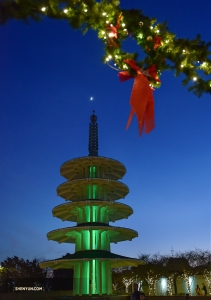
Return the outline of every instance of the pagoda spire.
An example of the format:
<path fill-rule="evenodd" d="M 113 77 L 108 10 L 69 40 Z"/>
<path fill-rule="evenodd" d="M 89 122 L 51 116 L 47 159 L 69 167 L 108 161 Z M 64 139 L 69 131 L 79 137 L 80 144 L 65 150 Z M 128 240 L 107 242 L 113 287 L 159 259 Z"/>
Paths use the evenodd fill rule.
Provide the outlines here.
<path fill-rule="evenodd" d="M 96 112 L 93 110 L 93 114 L 90 117 L 91 123 L 90 121 L 89 128 L 89 146 L 88 148 L 89 152 L 89 156 L 98 156 L 98 130 L 97 117 L 94 113 Z"/>

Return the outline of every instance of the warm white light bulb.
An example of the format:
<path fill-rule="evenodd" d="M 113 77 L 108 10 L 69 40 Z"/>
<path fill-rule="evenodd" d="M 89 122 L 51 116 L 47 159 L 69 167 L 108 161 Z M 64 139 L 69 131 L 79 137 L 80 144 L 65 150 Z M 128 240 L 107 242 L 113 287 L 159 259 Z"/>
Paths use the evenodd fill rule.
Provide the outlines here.
<path fill-rule="evenodd" d="M 64 13 L 67 13 L 68 11 L 68 9 L 64 9 Z"/>
<path fill-rule="evenodd" d="M 101 14 L 104 16 L 106 16 L 106 13 L 104 12 Z"/>
<path fill-rule="evenodd" d="M 183 49 L 183 53 L 187 52 L 185 51 L 187 50 Z"/>
<path fill-rule="evenodd" d="M 84 12 L 87 12 L 89 10 L 85 9 Z"/>
<path fill-rule="evenodd" d="M 107 35 L 109 35 L 109 37 L 114 37 L 114 34 L 115 33 L 111 32 Z"/>
<path fill-rule="evenodd" d="M 105 31 L 102 31 L 103 36 L 105 33 Z"/>
<path fill-rule="evenodd" d="M 125 27 L 125 23 L 123 23 L 122 26 Z"/>
<path fill-rule="evenodd" d="M 185 66 L 181 64 L 181 68 L 183 68 Z"/>
<path fill-rule="evenodd" d="M 161 31 L 159 30 L 155 31 L 158 33 Z"/>
<path fill-rule="evenodd" d="M 46 9 L 46 7 L 42 7 L 41 10 L 42 11 L 44 12 Z"/>
<path fill-rule="evenodd" d="M 193 77 L 193 81 L 197 81 L 197 77 Z"/>

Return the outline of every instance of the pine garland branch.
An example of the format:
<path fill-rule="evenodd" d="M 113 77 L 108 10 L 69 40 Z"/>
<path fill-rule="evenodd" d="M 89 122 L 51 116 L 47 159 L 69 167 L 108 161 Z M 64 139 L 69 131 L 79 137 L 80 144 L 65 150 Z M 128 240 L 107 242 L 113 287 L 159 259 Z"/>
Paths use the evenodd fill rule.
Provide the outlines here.
<path fill-rule="evenodd" d="M 168 70 L 174 71 L 176 76 L 183 74 L 185 77 L 182 82 L 183 85 L 189 85 L 188 90 L 193 92 L 199 97 L 205 93 L 211 93 L 211 42 L 205 43 L 198 34 L 195 39 L 191 40 L 178 38 L 168 30 L 166 22 L 162 23 L 157 23 L 156 19 L 147 17 L 143 15 L 141 10 L 134 9 L 126 10 L 121 9 L 120 4 L 118 0 L 103 0 L 101 1 L 89 0 L 2 0 L 0 4 L 0 24 L 2 25 L 12 19 L 21 20 L 27 23 L 29 19 L 40 21 L 45 17 L 67 20 L 73 29 L 80 29 L 84 33 L 90 29 L 96 30 L 104 45 L 105 54 L 103 58 L 103 63 L 109 63 L 110 66 L 121 70 L 126 70 L 134 76 L 137 74 L 133 69 L 124 62 L 127 60 L 134 60 L 135 64 L 146 73 L 153 65 L 154 71 L 153 75 L 147 77 L 152 87 L 157 88 L 161 85 L 160 77 L 163 71 Z M 122 47 L 122 42 L 127 39 L 135 39 L 145 57 L 141 60 L 138 59 L 138 53 L 127 53 Z"/>

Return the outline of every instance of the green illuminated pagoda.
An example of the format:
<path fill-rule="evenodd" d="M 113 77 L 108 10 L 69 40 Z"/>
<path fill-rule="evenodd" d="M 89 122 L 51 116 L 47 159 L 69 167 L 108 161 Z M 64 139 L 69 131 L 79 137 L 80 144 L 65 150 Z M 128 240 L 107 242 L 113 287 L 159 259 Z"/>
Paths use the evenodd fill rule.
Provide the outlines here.
<path fill-rule="evenodd" d="M 118 268 L 124 266 L 136 266 L 144 262 L 137 259 L 122 256 L 110 252 L 110 244 L 131 240 L 139 235 L 136 231 L 126 228 L 110 226 L 108 222 L 114 222 L 121 219 L 128 218 L 133 212 L 132 207 L 115 201 L 124 198 L 128 194 L 129 190 L 127 186 L 118 180 L 122 178 L 126 172 L 126 170 L 123 164 L 113 159 L 98 156 L 98 128 L 96 115 L 94 114 L 90 117 L 89 138 L 89 155 L 70 160 L 64 163 L 60 169 L 60 174 L 68 180 L 57 188 L 57 195 L 65 199 L 68 202 L 55 207 L 52 212 L 54 216 L 65 221 L 77 222 L 75 226 L 63 228 L 51 231 L 47 234 L 48 240 L 53 240 L 59 243 L 70 243 L 75 244 L 75 253 L 56 260 L 52 260 L 40 263 L 41 268 L 45 268 L 49 267 L 54 269 L 65 268 L 74 270 L 73 295 L 112 295 L 112 289 L 111 268 L 114 267 Z"/>

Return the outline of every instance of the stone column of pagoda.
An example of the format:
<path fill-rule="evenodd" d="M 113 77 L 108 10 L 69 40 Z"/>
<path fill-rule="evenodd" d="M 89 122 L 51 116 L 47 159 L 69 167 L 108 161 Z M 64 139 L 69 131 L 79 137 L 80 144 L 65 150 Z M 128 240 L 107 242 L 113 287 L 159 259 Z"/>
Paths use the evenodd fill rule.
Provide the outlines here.
<path fill-rule="evenodd" d="M 126 170 L 123 164 L 113 159 L 98 156 L 98 127 L 96 114 L 92 113 L 89 131 L 89 155 L 70 160 L 61 165 L 60 174 L 68 180 L 57 188 L 57 195 L 63 198 L 67 203 L 59 205 L 53 209 L 53 216 L 57 217 L 65 221 L 77 222 L 75 226 L 63 228 L 51 231 L 47 235 L 48 239 L 56 241 L 59 243 L 71 243 L 75 244 L 75 253 L 71 255 L 67 255 L 59 259 L 47 261 L 40 264 L 42 268 L 50 267 L 54 269 L 63 268 L 74 268 L 74 276 L 73 295 L 112 295 L 111 267 L 136 266 L 142 262 L 137 259 L 122 256 L 115 254 L 110 251 L 110 244 L 133 239 L 138 236 L 136 231 L 126 228 L 110 226 L 108 222 L 114 222 L 121 219 L 128 218 L 133 212 L 132 208 L 116 201 L 126 196 L 129 191 L 127 186 L 118 180 L 122 178 L 126 172 Z"/>

